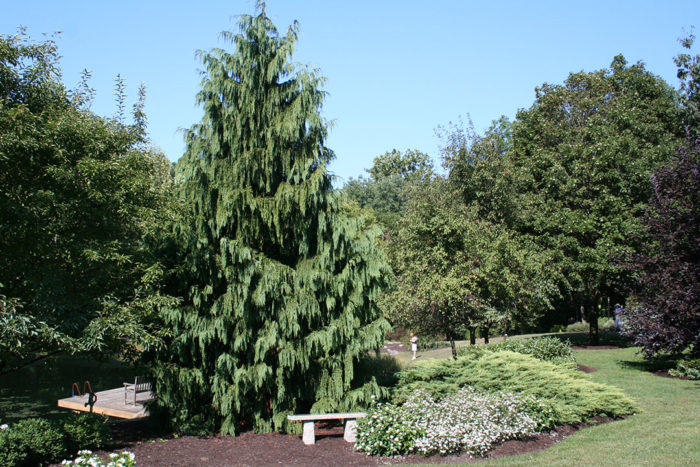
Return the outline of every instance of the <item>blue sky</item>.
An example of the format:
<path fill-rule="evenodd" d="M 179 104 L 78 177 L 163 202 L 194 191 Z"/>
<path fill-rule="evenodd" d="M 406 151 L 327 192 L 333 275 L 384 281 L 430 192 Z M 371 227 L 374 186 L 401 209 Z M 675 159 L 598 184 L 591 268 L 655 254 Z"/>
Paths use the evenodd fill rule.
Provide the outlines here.
<path fill-rule="evenodd" d="M 532 1 L 383 0 L 365 1 L 268 0 L 266 12 L 282 32 L 295 18 L 301 25 L 295 60 L 318 68 L 328 80 L 325 89 L 329 94 L 323 109 L 324 118 L 334 122 L 327 143 L 338 155 L 329 169 L 339 177 L 338 184 L 364 173 L 377 155 L 392 149 L 417 148 L 439 159 L 440 140 L 435 136 L 435 128 L 469 115 L 479 131 L 502 114 L 513 118 L 518 109 L 532 105 L 535 87 L 545 83 L 561 83 L 570 72 L 596 70 L 608 66 L 615 55 L 621 52 L 631 62 L 644 61 L 648 69 L 677 87 L 673 57 L 682 50 L 677 40 L 700 22 L 700 1 L 592 1 L 588 2 Z M 113 93 L 115 75 L 121 74 L 127 86 L 128 104 L 133 104 L 140 81 L 148 87 L 146 109 L 151 139 L 174 161 L 185 151 L 180 130 L 198 121 L 202 113 L 194 104 L 199 87 L 201 66 L 195 56 L 195 50 L 229 46 L 219 39 L 219 31 L 236 28 L 235 15 L 255 12 L 253 0 L 199 1 L 34 1 L 0 0 L 0 34 L 13 34 L 21 24 L 35 40 L 45 33 L 63 31 L 58 41 L 65 84 L 74 88 L 83 68 L 93 71 L 92 85 L 98 92 L 92 108 L 99 115 L 112 116 L 116 110 Z"/>

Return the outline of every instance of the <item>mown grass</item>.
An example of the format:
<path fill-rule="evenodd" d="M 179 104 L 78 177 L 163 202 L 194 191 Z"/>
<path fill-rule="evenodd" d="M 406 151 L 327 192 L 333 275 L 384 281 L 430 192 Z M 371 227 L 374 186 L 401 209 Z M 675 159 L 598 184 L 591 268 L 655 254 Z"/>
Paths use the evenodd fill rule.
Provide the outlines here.
<path fill-rule="evenodd" d="M 656 376 L 646 370 L 642 360 L 633 348 L 604 350 L 579 350 L 575 352 L 579 363 L 596 368 L 597 372 L 589 374 L 591 380 L 616 386 L 637 402 L 638 413 L 621 420 L 582 429 L 565 440 L 546 450 L 539 452 L 486 461 L 482 465 L 494 466 L 591 465 L 600 466 L 689 465 L 700 466 L 700 382 L 679 380 Z"/>

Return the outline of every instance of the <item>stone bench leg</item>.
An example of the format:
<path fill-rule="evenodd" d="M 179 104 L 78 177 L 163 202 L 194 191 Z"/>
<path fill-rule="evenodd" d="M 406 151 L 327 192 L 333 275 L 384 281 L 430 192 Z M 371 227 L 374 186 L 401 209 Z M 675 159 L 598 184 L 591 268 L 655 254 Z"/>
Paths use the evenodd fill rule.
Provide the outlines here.
<path fill-rule="evenodd" d="M 344 440 L 348 442 L 356 442 L 356 435 L 357 423 L 356 419 L 348 419 L 346 421 L 344 433 Z"/>
<path fill-rule="evenodd" d="M 307 445 L 311 445 L 315 444 L 314 421 L 303 421 L 303 442 Z"/>

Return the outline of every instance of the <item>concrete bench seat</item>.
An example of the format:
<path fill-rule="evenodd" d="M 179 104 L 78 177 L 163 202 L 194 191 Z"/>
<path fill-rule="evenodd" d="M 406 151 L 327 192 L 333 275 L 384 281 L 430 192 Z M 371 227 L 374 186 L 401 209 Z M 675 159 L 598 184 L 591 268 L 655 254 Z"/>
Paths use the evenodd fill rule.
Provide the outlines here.
<path fill-rule="evenodd" d="M 325 420 L 345 420 L 344 440 L 348 442 L 355 442 L 356 436 L 357 419 L 368 416 L 363 412 L 352 412 L 350 413 L 311 414 L 304 414 L 288 415 L 288 420 L 293 421 L 298 421 L 303 422 L 303 435 L 302 439 L 305 445 L 310 445 L 315 444 L 314 422 Z"/>

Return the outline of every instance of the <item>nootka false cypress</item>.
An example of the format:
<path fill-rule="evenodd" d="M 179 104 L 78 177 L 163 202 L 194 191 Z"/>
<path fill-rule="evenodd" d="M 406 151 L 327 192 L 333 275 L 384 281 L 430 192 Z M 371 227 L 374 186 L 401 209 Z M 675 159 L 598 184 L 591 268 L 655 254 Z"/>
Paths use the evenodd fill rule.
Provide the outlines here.
<path fill-rule="evenodd" d="M 327 165 L 335 155 L 324 143 L 328 129 L 319 112 L 325 95 L 318 72 L 290 63 L 297 36 L 296 22 L 281 36 L 263 10 L 256 16 L 241 16 L 239 33 L 226 32 L 222 35 L 236 47 L 232 54 L 219 48 L 201 55 L 206 70 L 197 100 L 204 110 L 203 119 L 186 133 L 187 152 L 179 163 L 182 199 L 189 213 L 175 229 L 182 239 L 188 279 L 183 305 L 163 313 L 174 337 L 167 350 L 159 356 L 155 369 L 158 400 L 176 427 L 192 427 L 232 434 L 248 429 L 263 431 L 296 429 L 285 419 L 289 413 L 349 410 L 365 404 L 380 390 L 374 379 L 357 380 L 354 369 L 360 358 L 381 346 L 388 325 L 374 303 L 391 271 L 375 242 L 375 232 L 364 229 L 362 221 L 344 216 L 338 192 L 333 191 Z"/>

